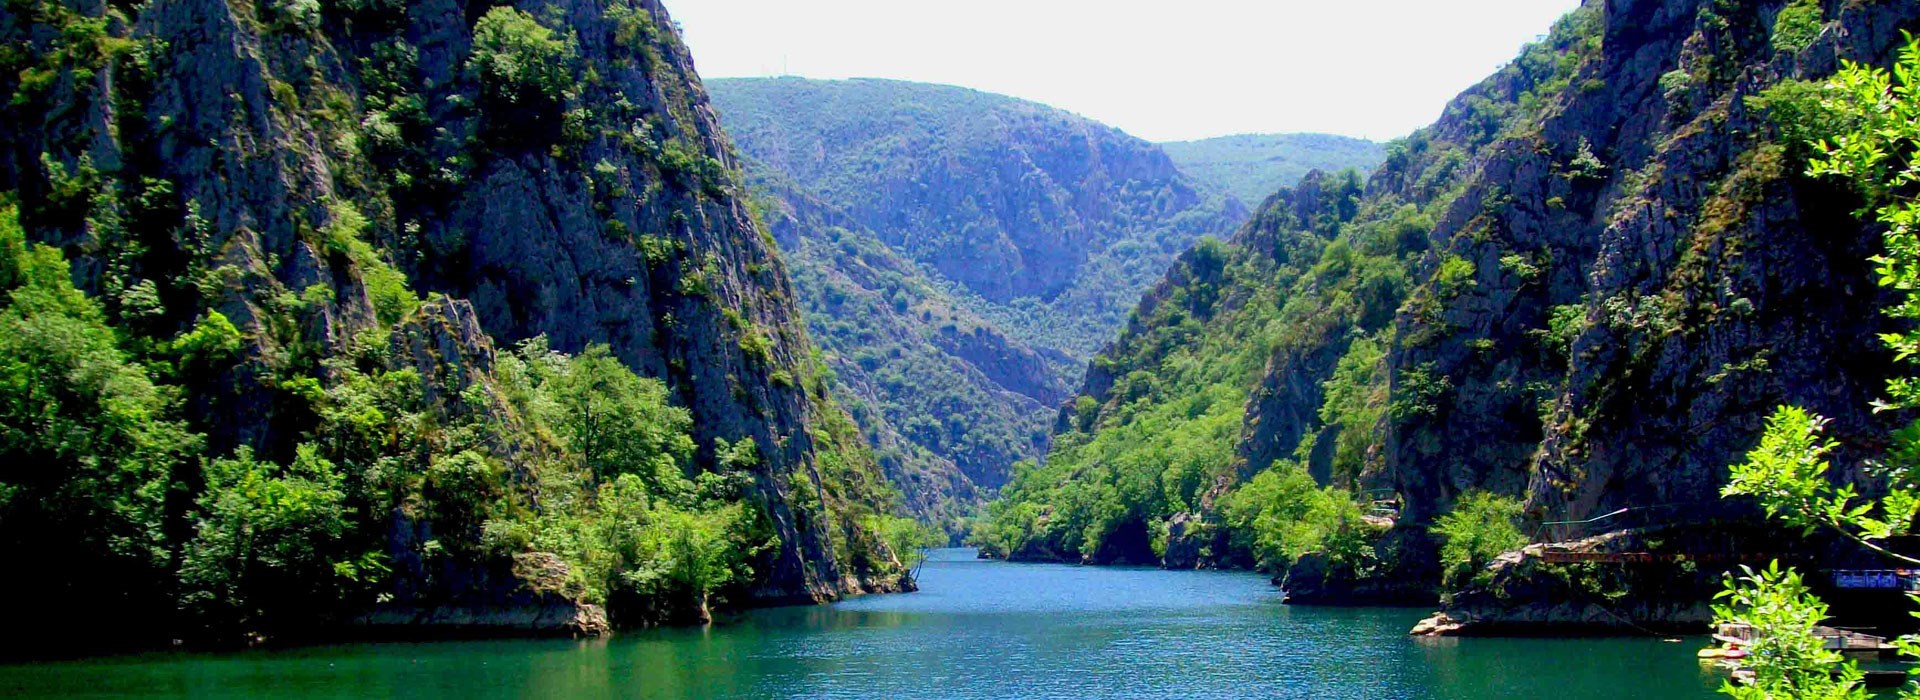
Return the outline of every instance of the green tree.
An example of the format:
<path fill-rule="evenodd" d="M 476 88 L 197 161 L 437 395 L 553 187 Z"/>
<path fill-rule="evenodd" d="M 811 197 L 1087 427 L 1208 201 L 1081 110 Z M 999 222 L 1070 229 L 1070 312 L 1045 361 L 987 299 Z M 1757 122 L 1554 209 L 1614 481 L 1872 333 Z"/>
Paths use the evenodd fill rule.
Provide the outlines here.
<path fill-rule="evenodd" d="M 509 6 L 498 6 L 487 11 L 475 24 L 473 45 L 466 66 L 467 74 L 479 82 L 481 105 L 496 129 L 529 127 L 543 124 L 557 125 L 559 109 L 570 96 L 579 51 L 572 36 L 560 36 L 527 13 Z"/>
<path fill-rule="evenodd" d="M 1777 51 L 1797 53 L 1811 46 L 1824 29 L 1824 13 L 1819 0 L 1796 0 L 1777 13 L 1770 42 Z"/>
<path fill-rule="evenodd" d="M 749 529 L 747 512 L 742 504 L 737 503 L 696 511 L 665 507 L 653 511 L 654 524 L 636 532 L 637 557 L 632 568 L 621 573 L 621 580 L 642 594 L 670 601 L 683 601 L 680 609 L 691 613 L 698 622 L 711 621 L 711 600 L 715 593 L 750 576 L 749 558 L 759 551 L 761 545 L 744 536 Z"/>
<path fill-rule="evenodd" d="M 1305 555 L 1316 553 L 1326 554 L 1331 562 L 1354 568 L 1361 567 L 1370 551 L 1370 536 L 1374 528 L 1366 524 L 1359 506 L 1346 491 L 1320 488 L 1304 469 L 1290 463 L 1280 463 L 1258 475 L 1223 498 L 1218 508 L 1236 546 L 1252 553 L 1257 566 L 1266 571 L 1281 572 Z"/>
<path fill-rule="evenodd" d="M 1814 635 L 1814 627 L 1827 618 L 1827 605 L 1814 596 L 1796 571 L 1781 568 L 1777 561 L 1761 572 L 1743 566 L 1743 575 L 1731 579 L 1727 588 L 1716 597 L 1721 601 L 1713 607 L 1718 621 L 1750 625 L 1757 632 L 1746 666 L 1755 673 L 1750 685 L 1726 685 L 1724 693 L 1743 700 L 1863 700 L 1869 696 L 1859 684 L 1863 674 L 1839 652 L 1826 649 L 1823 638 Z M 1839 675 L 1830 672 L 1838 667 Z"/>
<path fill-rule="evenodd" d="M 876 533 L 888 548 L 909 571 L 917 573 L 917 569 L 926 559 L 928 550 L 942 545 L 948 540 L 942 529 L 909 518 L 880 514 L 868 516 L 865 527 L 868 531 Z"/>
<path fill-rule="evenodd" d="M 548 419 L 596 477 L 607 480 L 626 473 L 640 477 L 652 494 L 674 498 L 690 495 L 685 471 L 695 447 L 689 433 L 692 421 L 689 411 L 669 404 L 667 387 L 657 380 L 639 377 L 613 356 L 606 345 L 595 344 L 557 370 L 546 389 L 557 412 Z"/>

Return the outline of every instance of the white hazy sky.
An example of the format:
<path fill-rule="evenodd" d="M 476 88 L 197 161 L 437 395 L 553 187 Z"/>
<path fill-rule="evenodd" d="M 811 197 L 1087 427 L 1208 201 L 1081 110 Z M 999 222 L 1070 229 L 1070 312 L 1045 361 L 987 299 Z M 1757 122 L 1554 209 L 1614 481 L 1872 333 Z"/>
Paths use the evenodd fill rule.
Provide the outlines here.
<path fill-rule="evenodd" d="M 705 78 L 795 75 L 816 78 L 878 77 L 957 85 L 1034 100 L 1096 119 L 1153 141 L 1182 140 L 1240 133 L 1323 132 L 1379 139 L 1402 136 L 1436 118 L 1447 100 L 1513 58 L 1522 45 L 1544 34 L 1555 19 L 1579 5 L 1570 0 L 665 0 Z"/>

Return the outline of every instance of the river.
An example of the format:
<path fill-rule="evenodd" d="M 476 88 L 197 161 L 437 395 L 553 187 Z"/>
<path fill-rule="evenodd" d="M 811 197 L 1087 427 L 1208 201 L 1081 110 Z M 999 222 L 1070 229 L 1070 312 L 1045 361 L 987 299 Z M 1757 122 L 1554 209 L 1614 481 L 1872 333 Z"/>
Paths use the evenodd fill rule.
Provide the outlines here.
<path fill-rule="evenodd" d="M 513 641 L 343 645 L 225 654 L 149 654 L 67 662 L 0 666 L 0 696 L 19 697 L 337 698 L 342 697 L 450 698 L 459 700 L 504 697 L 731 698 L 1553 698 L 1710 698 L 1718 681 L 1693 658 L 1700 639 L 1679 643 L 1637 638 L 1412 640 L 1403 634 L 1426 610 L 1288 608 L 1264 578 L 1254 574 L 1005 563 L 973 559 L 971 550 L 938 550 L 924 568 L 920 593 L 857 598 L 831 606 L 761 610 L 712 628 L 652 630 L 596 641 Z"/>

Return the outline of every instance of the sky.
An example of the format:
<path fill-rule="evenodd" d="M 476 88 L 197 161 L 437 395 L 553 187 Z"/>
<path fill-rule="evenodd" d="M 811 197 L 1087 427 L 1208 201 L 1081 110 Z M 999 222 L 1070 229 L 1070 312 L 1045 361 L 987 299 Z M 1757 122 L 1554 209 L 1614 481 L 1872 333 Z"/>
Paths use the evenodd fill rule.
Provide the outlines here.
<path fill-rule="evenodd" d="M 1448 100 L 1513 58 L 1524 44 L 1544 35 L 1554 20 L 1579 5 L 1571 0 L 664 0 L 691 50 L 703 79 L 791 75 L 826 79 L 873 77 L 958 85 L 1040 102 L 1109 124 L 1152 141 L 1174 141 L 1243 133 L 1323 132 L 1383 140 L 1404 135 L 1435 120 Z"/>

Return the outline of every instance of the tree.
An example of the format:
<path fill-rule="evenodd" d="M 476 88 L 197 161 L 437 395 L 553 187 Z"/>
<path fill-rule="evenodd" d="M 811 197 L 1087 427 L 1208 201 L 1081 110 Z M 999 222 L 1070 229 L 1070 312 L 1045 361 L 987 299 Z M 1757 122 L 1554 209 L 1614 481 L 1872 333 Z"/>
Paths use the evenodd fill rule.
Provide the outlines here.
<path fill-rule="evenodd" d="M 352 528 L 340 473 L 312 444 L 302 444 L 287 467 L 257 460 L 250 449 L 243 447 L 231 458 L 212 461 L 205 469 L 206 489 L 198 499 L 195 535 L 184 551 L 180 574 L 183 606 L 214 628 L 264 634 L 294 625 L 326 620 L 325 612 L 354 597 L 356 585 L 386 571 L 378 553 L 368 552 L 355 556 L 344 548 Z"/>
<path fill-rule="evenodd" d="M 607 481 L 624 474 L 637 475 L 654 495 L 669 498 L 685 498 L 690 490 L 685 471 L 695 447 L 689 434 L 692 420 L 688 410 L 670 405 L 666 386 L 657 380 L 639 377 L 612 355 L 607 345 L 595 344 L 563 366 L 546 387 L 558 412 L 553 418 L 553 425 L 596 477 Z"/>
<path fill-rule="evenodd" d="M 480 103 L 496 133 L 542 126 L 550 129 L 558 125 L 560 109 L 568 99 L 578 58 L 577 44 L 572 36 L 559 36 L 528 13 L 509 6 L 499 6 L 489 10 L 475 25 L 471 53 L 466 64 L 466 73 L 480 84 Z"/>
<path fill-rule="evenodd" d="M 1863 700 L 1869 696 L 1859 684 L 1863 674 L 1839 652 L 1826 649 L 1822 638 L 1814 635 L 1814 627 L 1827 617 L 1827 606 L 1809 591 L 1798 572 L 1780 567 L 1777 561 L 1761 572 L 1743 567 L 1743 575 L 1731 580 L 1727 589 L 1716 597 L 1723 602 L 1714 606 L 1715 615 L 1720 621 L 1749 625 L 1756 631 L 1755 643 L 1749 648 L 1747 667 L 1755 673 L 1750 686 L 1727 685 L 1725 693 L 1741 700 L 1772 700 L 1778 698 L 1834 700 Z M 1837 667 L 1839 675 L 1830 672 Z"/>
<path fill-rule="evenodd" d="M 1305 469 L 1289 462 L 1280 462 L 1221 499 L 1220 510 L 1223 522 L 1228 526 L 1237 546 L 1251 552 L 1258 567 L 1279 573 L 1307 554 L 1326 554 L 1330 562 L 1358 569 L 1369 552 L 1372 527 L 1366 524 L 1359 506 L 1345 490 L 1319 488 Z"/>

